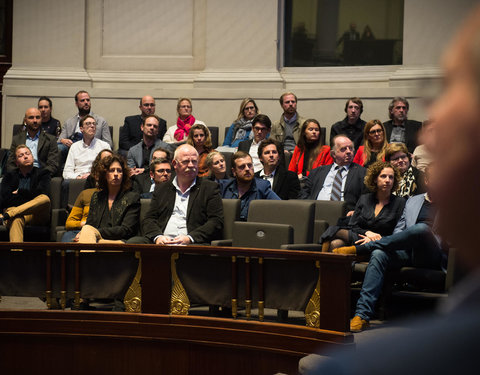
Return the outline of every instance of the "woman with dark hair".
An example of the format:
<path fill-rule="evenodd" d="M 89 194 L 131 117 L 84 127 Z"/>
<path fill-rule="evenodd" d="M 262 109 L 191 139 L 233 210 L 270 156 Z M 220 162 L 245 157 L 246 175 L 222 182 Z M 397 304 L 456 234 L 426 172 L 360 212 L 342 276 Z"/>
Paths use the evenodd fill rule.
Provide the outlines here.
<path fill-rule="evenodd" d="M 380 161 L 377 161 L 368 168 L 364 181 L 366 186 L 371 192 L 363 195 L 359 198 L 353 214 L 347 227 L 332 226 L 328 228 L 322 236 L 321 240 L 324 250 L 328 249 L 331 250 L 339 247 L 365 243 L 377 240 L 392 233 L 396 225 L 402 214 L 405 203 L 405 199 L 392 193 L 397 189 L 401 177 L 398 171 L 392 164 Z"/>
<path fill-rule="evenodd" d="M 190 98 L 182 97 L 177 102 L 177 110 L 178 116 L 176 125 L 169 127 L 162 140 L 167 143 L 181 143 L 185 141 L 188 135 L 191 128 L 194 124 L 201 124 L 205 125 L 205 123 L 196 119 L 192 114 L 193 107 L 192 102 Z"/>
<path fill-rule="evenodd" d="M 223 154 L 217 151 L 213 151 L 208 154 L 205 161 L 206 165 L 209 170 L 208 178 L 212 180 L 217 181 L 228 178 L 226 170 L 226 165 L 225 158 Z"/>
<path fill-rule="evenodd" d="M 330 154 L 330 147 L 322 144 L 321 129 L 319 122 L 314 119 L 308 119 L 303 124 L 301 128 L 299 138 L 289 165 L 289 170 L 297 173 L 299 180 L 303 177 L 307 177 L 310 171 L 315 168 L 325 165 L 332 164 L 333 160 Z"/>
<path fill-rule="evenodd" d="M 384 126 L 380 120 L 375 119 L 367 122 L 364 128 L 364 138 L 363 145 L 359 147 L 353 161 L 354 162 L 367 168 L 368 166 L 376 161 L 384 160 L 385 150 L 388 144 L 386 140 L 386 132 Z"/>
<path fill-rule="evenodd" d="M 194 124 L 191 128 L 187 138 L 187 143 L 194 147 L 197 151 L 199 155 L 198 162 L 198 176 L 201 177 L 205 176 L 209 174 L 209 170 L 206 164 L 206 159 L 208 154 L 212 151 L 212 147 L 211 134 L 209 130 L 205 125 L 201 124 Z"/>
<path fill-rule="evenodd" d="M 226 136 L 224 141 L 223 146 L 234 147 L 238 147 L 239 143 L 242 141 L 250 139 L 253 137 L 252 128 L 253 125 L 252 122 L 255 117 L 259 112 L 258 108 L 255 102 L 252 98 L 246 98 L 242 100 L 237 118 L 232 124 L 229 129 Z"/>
<path fill-rule="evenodd" d="M 92 164 L 92 171 L 88 177 L 87 178 L 84 187 L 84 189 L 96 188 L 98 185 L 98 175 L 92 175 L 93 171 L 96 171 L 98 174 L 98 168 L 100 164 L 101 160 L 108 156 L 112 156 L 113 155 L 113 151 L 109 149 L 102 149 L 97 155 Z"/>
<path fill-rule="evenodd" d="M 140 198 L 137 192 L 130 191 L 131 182 L 129 175 L 129 169 L 124 158 L 118 154 L 114 154 L 103 159 L 100 166 L 98 183 L 100 191 L 94 193 L 91 200 L 89 214 L 85 225 L 75 238 L 74 241 L 83 243 L 110 242 L 123 242 L 137 234 L 139 224 L 140 204 Z"/>
<path fill-rule="evenodd" d="M 395 194 L 402 197 L 408 197 L 426 192 L 425 181 L 424 183 L 425 178 L 423 173 L 411 165 L 410 155 L 408 151 L 407 146 L 403 143 L 392 143 L 387 146 L 385 153 L 385 160 L 389 162 L 400 171 L 401 178 L 398 189 Z"/>

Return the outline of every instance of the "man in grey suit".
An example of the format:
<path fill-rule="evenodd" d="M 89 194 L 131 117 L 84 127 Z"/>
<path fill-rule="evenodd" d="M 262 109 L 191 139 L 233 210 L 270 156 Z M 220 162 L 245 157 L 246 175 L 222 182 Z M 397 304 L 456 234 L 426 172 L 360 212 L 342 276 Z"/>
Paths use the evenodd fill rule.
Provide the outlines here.
<path fill-rule="evenodd" d="M 398 267 L 406 265 L 423 268 L 440 269 L 446 265 L 446 253 L 442 249 L 442 241 L 432 230 L 435 208 L 431 194 L 426 193 L 410 197 L 405 206 L 403 213 L 396 226 L 392 235 L 384 237 L 379 240 L 367 242 L 361 245 L 342 247 L 333 250 L 334 253 L 347 254 L 370 255 L 369 262 L 360 294 L 357 304 L 355 315 L 351 322 L 351 332 L 358 332 L 368 327 L 369 320 L 373 317 L 377 300 L 383 285 L 384 275 L 388 267 Z M 432 173 L 432 167 L 428 167 L 426 171 L 425 184 L 428 188 L 430 177 Z"/>
<path fill-rule="evenodd" d="M 129 116 L 126 116 L 124 120 L 124 125 L 120 128 L 119 141 L 119 153 L 126 155 L 129 149 L 141 141 L 143 134 L 141 130 L 141 126 L 144 120 L 147 116 L 155 114 L 156 107 L 155 100 L 152 96 L 146 95 L 140 99 L 139 109 L 141 110 L 141 114 Z M 162 139 L 167 129 L 167 124 L 165 120 L 159 117 L 159 129 L 157 137 L 158 139 Z"/>
<path fill-rule="evenodd" d="M 345 201 L 348 212 L 353 211 L 358 200 L 364 189 L 365 168 L 353 162 L 354 150 L 353 142 L 346 136 L 341 134 L 334 137 L 332 141 L 333 145 L 331 155 L 334 160 L 334 164 L 319 167 L 312 170 L 309 175 L 300 193 L 300 199 L 327 200 L 331 200 L 331 194 L 334 180 L 337 173 L 340 168 L 345 168 L 342 177 L 342 186 L 340 200 Z"/>
<path fill-rule="evenodd" d="M 17 166 L 15 160 L 15 150 L 18 145 L 26 145 L 31 149 L 34 160 L 34 166 L 44 168 L 49 171 L 50 175 L 53 176 L 57 173 L 59 165 L 59 155 L 56 138 L 50 134 L 48 134 L 42 130 L 42 120 L 40 111 L 36 108 L 30 108 L 26 111 L 24 119 L 25 129 L 14 136 L 12 140 L 7 166 L 7 172 L 13 171 Z"/>
<path fill-rule="evenodd" d="M 66 159 L 70 146 L 75 142 L 82 139 L 82 134 L 79 125 L 81 118 L 89 114 L 94 117 L 97 127 L 95 137 L 108 143 L 113 150 L 113 144 L 109 128 L 106 120 L 100 116 L 91 112 L 91 100 L 88 92 L 81 90 L 75 94 L 75 103 L 78 109 L 78 113 L 67 120 L 64 124 L 58 139 L 60 151 L 64 157 L 63 160 Z"/>
<path fill-rule="evenodd" d="M 156 115 L 149 115 L 142 121 L 141 130 L 143 135 L 141 141 L 129 149 L 127 156 L 127 160 L 128 166 L 131 170 L 131 175 L 137 175 L 142 173 L 149 167 L 153 151 L 159 147 L 163 148 L 169 151 L 173 152 L 175 149 L 172 144 L 168 144 L 157 138 L 160 121 Z"/>

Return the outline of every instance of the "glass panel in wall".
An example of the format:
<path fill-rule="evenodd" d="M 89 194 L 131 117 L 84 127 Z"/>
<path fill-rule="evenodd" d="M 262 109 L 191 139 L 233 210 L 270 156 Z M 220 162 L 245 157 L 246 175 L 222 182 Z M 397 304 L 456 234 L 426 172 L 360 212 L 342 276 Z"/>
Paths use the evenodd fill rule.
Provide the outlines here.
<path fill-rule="evenodd" d="M 402 65 L 404 0 L 285 0 L 284 41 L 284 65 L 290 67 L 390 65 Z"/>

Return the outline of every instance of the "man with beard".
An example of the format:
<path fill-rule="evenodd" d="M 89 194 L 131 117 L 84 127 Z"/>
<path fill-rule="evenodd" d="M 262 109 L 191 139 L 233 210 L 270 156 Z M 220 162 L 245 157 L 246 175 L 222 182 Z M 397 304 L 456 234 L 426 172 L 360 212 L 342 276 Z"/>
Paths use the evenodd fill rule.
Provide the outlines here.
<path fill-rule="evenodd" d="M 87 115 L 93 116 L 97 125 L 96 130 L 95 137 L 108 143 L 113 148 L 113 144 L 108 125 L 104 118 L 91 112 L 91 102 L 89 93 L 85 91 L 78 91 L 75 96 L 75 103 L 78 109 L 78 113 L 67 120 L 64 124 L 58 140 L 59 144 L 59 148 L 65 161 L 69 149 L 73 143 L 82 139 L 82 134 L 80 128 L 80 120 Z"/>
<path fill-rule="evenodd" d="M 228 180 L 221 180 L 220 183 L 222 197 L 228 199 L 240 199 L 241 201 L 240 220 L 247 221 L 249 204 L 252 200 L 259 199 L 266 199 L 281 200 L 272 190 L 269 181 L 254 177 L 253 162 L 249 154 L 243 151 L 237 151 L 232 157 L 232 174 L 235 178 Z"/>
<path fill-rule="evenodd" d="M 409 101 L 404 97 L 394 97 L 388 106 L 390 120 L 384 123 L 384 126 L 386 130 L 386 135 L 388 143 L 400 142 L 406 144 L 409 152 L 413 153 L 417 145 L 417 134 L 422 125 L 421 122 L 413 120 L 408 120 L 407 117 L 409 109 Z"/>
<path fill-rule="evenodd" d="M 142 224 L 143 240 L 136 237 L 127 242 L 131 243 L 154 243 L 160 245 L 210 244 L 211 241 L 220 238 L 223 225 L 223 206 L 217 183 L 206 179 L 197 178 L 198 168 L 198 152 L 191 145 L 183 144 L 176 149 L 172 163 L 177 176 L 171 181 L 160 184 L 155 188 L 150 207 Z"/>
<path fill-rule="evenodd" d="M 142 140 L 143 133 L 140 126 L 142 125 L 147 116 L 155 115 L 156 105 L 155 100 L 152 96 L 146 95 L 140 99 L 140 103 L 139 107 L 141 114 L 129 116 L 126 116 L 124 120 L 124 125 L 120 128 L 119 143 L 119 153 L 126 155 L 129 149 L 134 146 Z M 166 121 L 163 119 L 158 117 L 159 123 L 157 138 L 162 139 L 166 131 L 167 127 Z"/>
<path fill-rule="evenodd" d="M 291 92 L 287 92 L 281 95 L 279 100 L 283 110 L 284 111 L 279 121 L 275 122 L 272 127 L 270 137 L 276 140 L 281 144 L 286 152 L 293 153 L 299 137 L 301 128 L 305 120 L 305 119 L 300 116 L 297 111 L 297 96 Z"/>

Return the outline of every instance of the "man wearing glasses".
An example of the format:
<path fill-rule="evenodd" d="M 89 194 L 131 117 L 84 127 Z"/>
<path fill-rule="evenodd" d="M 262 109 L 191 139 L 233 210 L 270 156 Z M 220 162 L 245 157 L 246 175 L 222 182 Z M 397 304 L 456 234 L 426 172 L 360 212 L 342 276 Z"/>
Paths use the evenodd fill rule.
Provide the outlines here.
<path fill-rule="evenodd" d="M 89 176 L 92 165 L 93 162 L 99 152 L 105 149 L 111 149 L 108 143 L 95 137 L 97 125 L 95 118 L 90 115 L 83 117 L 80 121 L 79 127 L 82 134 L 83 141 L 73 143 L 70 148 L 68 154 L 63 173 L 63 179 L 85 179 Z"/>
<path fill-rule="evenodd" d="M 240 142 L 238 147 L 238 151 L 243 151 L 247 153 L 251 156 L 253 163 L 255 173 L 261 170 L 263 166 L 258 156 L 258 148 L 261 142 L 267 138 L 270 132 L 271 128 L 271 121 L 268 116 L 260 114 L 255 117 L 253 121 L 253 125 L 252 130 L 254 135 L 252 139 L 247 140 Z"/>
<path fill-rule="evenodd" d="M 120 128 L 119 141 L 119 152 L 122 154 L 127 155 L 128 150 L 142 140 L 142 133 L 141 126 L 146 117 L 155 114 L 156 107 L 155 100 L 152 96 L 146 95 L 140 99 L 140 103 L 139 107 L 141 114 L 129 116 L 126 116 L 124 120 L 124 125 Z M 166 121 L 159 117 L 159 125 L 157 137 L 158 139 L 162 139 L 166 131 L 167 127 Z"/>
<path fill-rule="evenodd" d="M 383 124 L 386 130 L 386 135 L 388 143 L 399 142 L 406 144 L 409 152 L 412 154 L 417 145 L 417 134 L 421 127 L 422 123 L 414 120 L 408 120 L 407 117 L 409 109 L 409 101 L 404 97 L 394 97 L 389 105 L 389 114 L 390 120 Z"/>
<path fill-rule="evenodd" d="M 137 176 L 133 180 L 133 190 L 139 193 L 141 198 L 145 198 L 148 199 L 152 198 L 153 192 L 156 186 L 162 183 L 170 181 L 172 176 L 172 168 L 169 160 L 165 158 L 158 158 L 151 161 L 149 169 L 149 173 L 143 173 Z"/>

